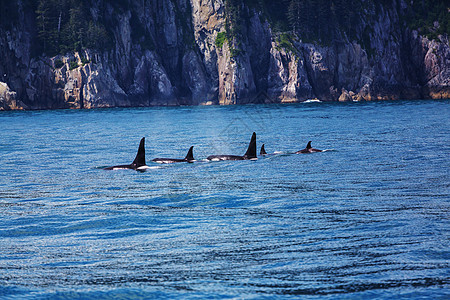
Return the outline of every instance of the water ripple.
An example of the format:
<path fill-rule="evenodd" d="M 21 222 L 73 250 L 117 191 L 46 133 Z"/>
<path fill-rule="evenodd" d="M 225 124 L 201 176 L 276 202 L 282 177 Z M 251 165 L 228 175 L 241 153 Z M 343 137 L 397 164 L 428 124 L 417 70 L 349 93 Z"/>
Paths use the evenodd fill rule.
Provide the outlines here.
<path fill-rule="evenodd" d="M 448 298 L 450 250 L 448 225 L 450 213 L 449 176 L 450 158 L 448 116 L 444 113 L 449 101 L 413 101 L 415 102 L 346 104 L 315 103 L 277 107 L 268 106 L 114 109 L 109 110 L 40 112 L 1 112 L 0 135 L 0 216 L 0 298 L 41 299 L 56 298 L 277 298 L 427 298 Z M 148 160 L 161 155 L 180 157 L 192 143 L 198 163 L 161 166 L 143 173 L 131 171 L 107 172 L 98 167 L 128 162 L 135 156 L 136 142 L 145 135 Z M 267 150 L 278 154 L 254 161 L 205 163 L 201 160 L 209 155 L 219 153 L 243 154 L 252 130 L 258 133 L 258 145 L 264 141 Z M 307 140 L 313 140 L 316 148 L 336 150 L 306 155 L 291 154 L 304 147 Z M 33 122 L 33 126 L 22 126 L 24 121 Z M 247 115 L 262 116 L 248 120 Z"/>

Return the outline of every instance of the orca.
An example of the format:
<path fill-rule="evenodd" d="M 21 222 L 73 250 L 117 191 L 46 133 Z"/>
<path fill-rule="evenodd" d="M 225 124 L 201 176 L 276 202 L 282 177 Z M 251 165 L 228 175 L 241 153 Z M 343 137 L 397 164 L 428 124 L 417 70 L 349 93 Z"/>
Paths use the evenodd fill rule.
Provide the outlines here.
<path fill-rule="evenodd" d="M 294 153 L 297 154 L 306 153 L 323 152 L 323 150 L 319 150 L 319 149 L 312 148 L 311 143 L 313 141 L 309 141 L 306 147 L 306 148 L 303 149 L 296 152 Z"/>
<path fill-rule="evenodd" d="M 156 158 L 152 160 L 153 162 L 162 163 L 169 163 L 184 162 L 193 163 L 195 160 L 193 156 L 193 150 L 194 146 L 191 146 L 185 158 L 183 159 L 164 158 Z"/>
<path fill-rule="evenodd" d="M 134 160 L 131 164 L 127 165 L 120 165 L 104 168 L 104 170 L 111 170 L 126 169 L 130 169 L 140 171 L 145 171 L 143 170 L 150 168 L 146 165 L 145 158 L 145 137 L 143 137 L 140 141 L 140 142 L 137 154 Z"/>
<path fill-rule="evenodd" d="M 262 144 L 260 152 L 260 155 L 267 155 L 267 152 L 265 150 L 265 144 Z"/>
<path fill-rule="evenodd" d="M 213 161 L 226 160 L 252 160 L 257 159 L 256 142 L 256 134 L 257 133 L 253 132 L 248 148 L 246 152 L 243 156 L 231 155 L 212 155 L 207 157 L 207 160 Z"/>

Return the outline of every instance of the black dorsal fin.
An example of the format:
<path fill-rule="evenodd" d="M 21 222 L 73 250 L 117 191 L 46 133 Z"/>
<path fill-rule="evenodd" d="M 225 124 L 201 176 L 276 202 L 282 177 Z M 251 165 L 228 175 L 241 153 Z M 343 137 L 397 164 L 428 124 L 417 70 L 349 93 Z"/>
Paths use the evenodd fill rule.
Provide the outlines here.
<path fill-rule="evenodd" d="M 136 168 L 138 168 L 146 165 L 145 158 L 145 137 L 143 137 L 140 142 L 139 148 L 136 156 L 132 164 L 133 166 L 134 164 Z"/>
<path fill-rule="evenodd" d="M 306 149 L 308 149 L 312 148 L 311 143 L 313 141 L 309 141 L 306 147 Z"/>
<path fill-rule="evenodd" d="M 262 144 L 260 152 L 260 155 L 266 155 L 267 153 L 265 150 L 265 144 Z"/>
<path fill-rule="evenodd" d="M 193 161 L 195 160 L 193 156 L 193 150 L 194 146 L 191 146 L 185 158 L 186 161 Z"/>
<path fill-rule="evenodd" d="M 256 134 L 257 133 L 253 132 L 250 143 L 249 144 L 248 148 L 244 156 L 245 157 L 249 159 L 256 158 L 257 158 L 256 143 Z"/>

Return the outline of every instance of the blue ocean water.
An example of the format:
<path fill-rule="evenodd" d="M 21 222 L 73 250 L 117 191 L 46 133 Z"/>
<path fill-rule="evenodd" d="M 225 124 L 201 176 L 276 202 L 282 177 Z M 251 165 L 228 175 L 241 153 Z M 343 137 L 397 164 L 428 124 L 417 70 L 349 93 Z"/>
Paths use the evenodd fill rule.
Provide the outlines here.
<path fill-rule="evenodd" d="M 0 299 L 109 299 L 176 298 L 193 299 L 218 298 L 258 299 L 265 298 L 338 298 L 353 299 L 382 298 L 421 298 L 448 299 L 450 295 L 450 119 L 449 100 L 354 103 L 318 103 L 283 105 L 264 105 L 158 108 L 0 112 Z M 258 149 L 264 142 L 267 153 L 277 153 L 254 161 L 204 162 L 210 154 L 244 154 L 253 130 L 257 133 Z M 153 168 L 142 173 L 130 170 L 104 171 L 102 167 L 132 163 L 140 140 L 145 135 L 147 164 Z M 155 157 L 183 158 L 192 144 L 197 162 L 162 165 L 150 162 Z M 313 147 L 328 151 L 312 154 L 291 154 L 305 147 L 310 139 Z"/>

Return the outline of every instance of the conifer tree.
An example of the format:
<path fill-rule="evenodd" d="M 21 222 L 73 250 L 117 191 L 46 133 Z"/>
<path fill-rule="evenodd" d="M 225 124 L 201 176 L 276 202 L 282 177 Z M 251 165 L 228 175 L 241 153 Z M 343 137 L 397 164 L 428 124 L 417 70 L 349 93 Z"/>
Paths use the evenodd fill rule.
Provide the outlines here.
<path fill-rule="evenodd" d="M 55 53 L 57 46 L 56 40 L 58 35 L 57 32 L 55 10 L 55 4 L 56 4 L 54 0 L 40 0 L 36 11 L 37 17 L 36 16 L 38 31 L 38 38 L 42 41 L 41 47 L 43 52 L 51 55 Z"/>

